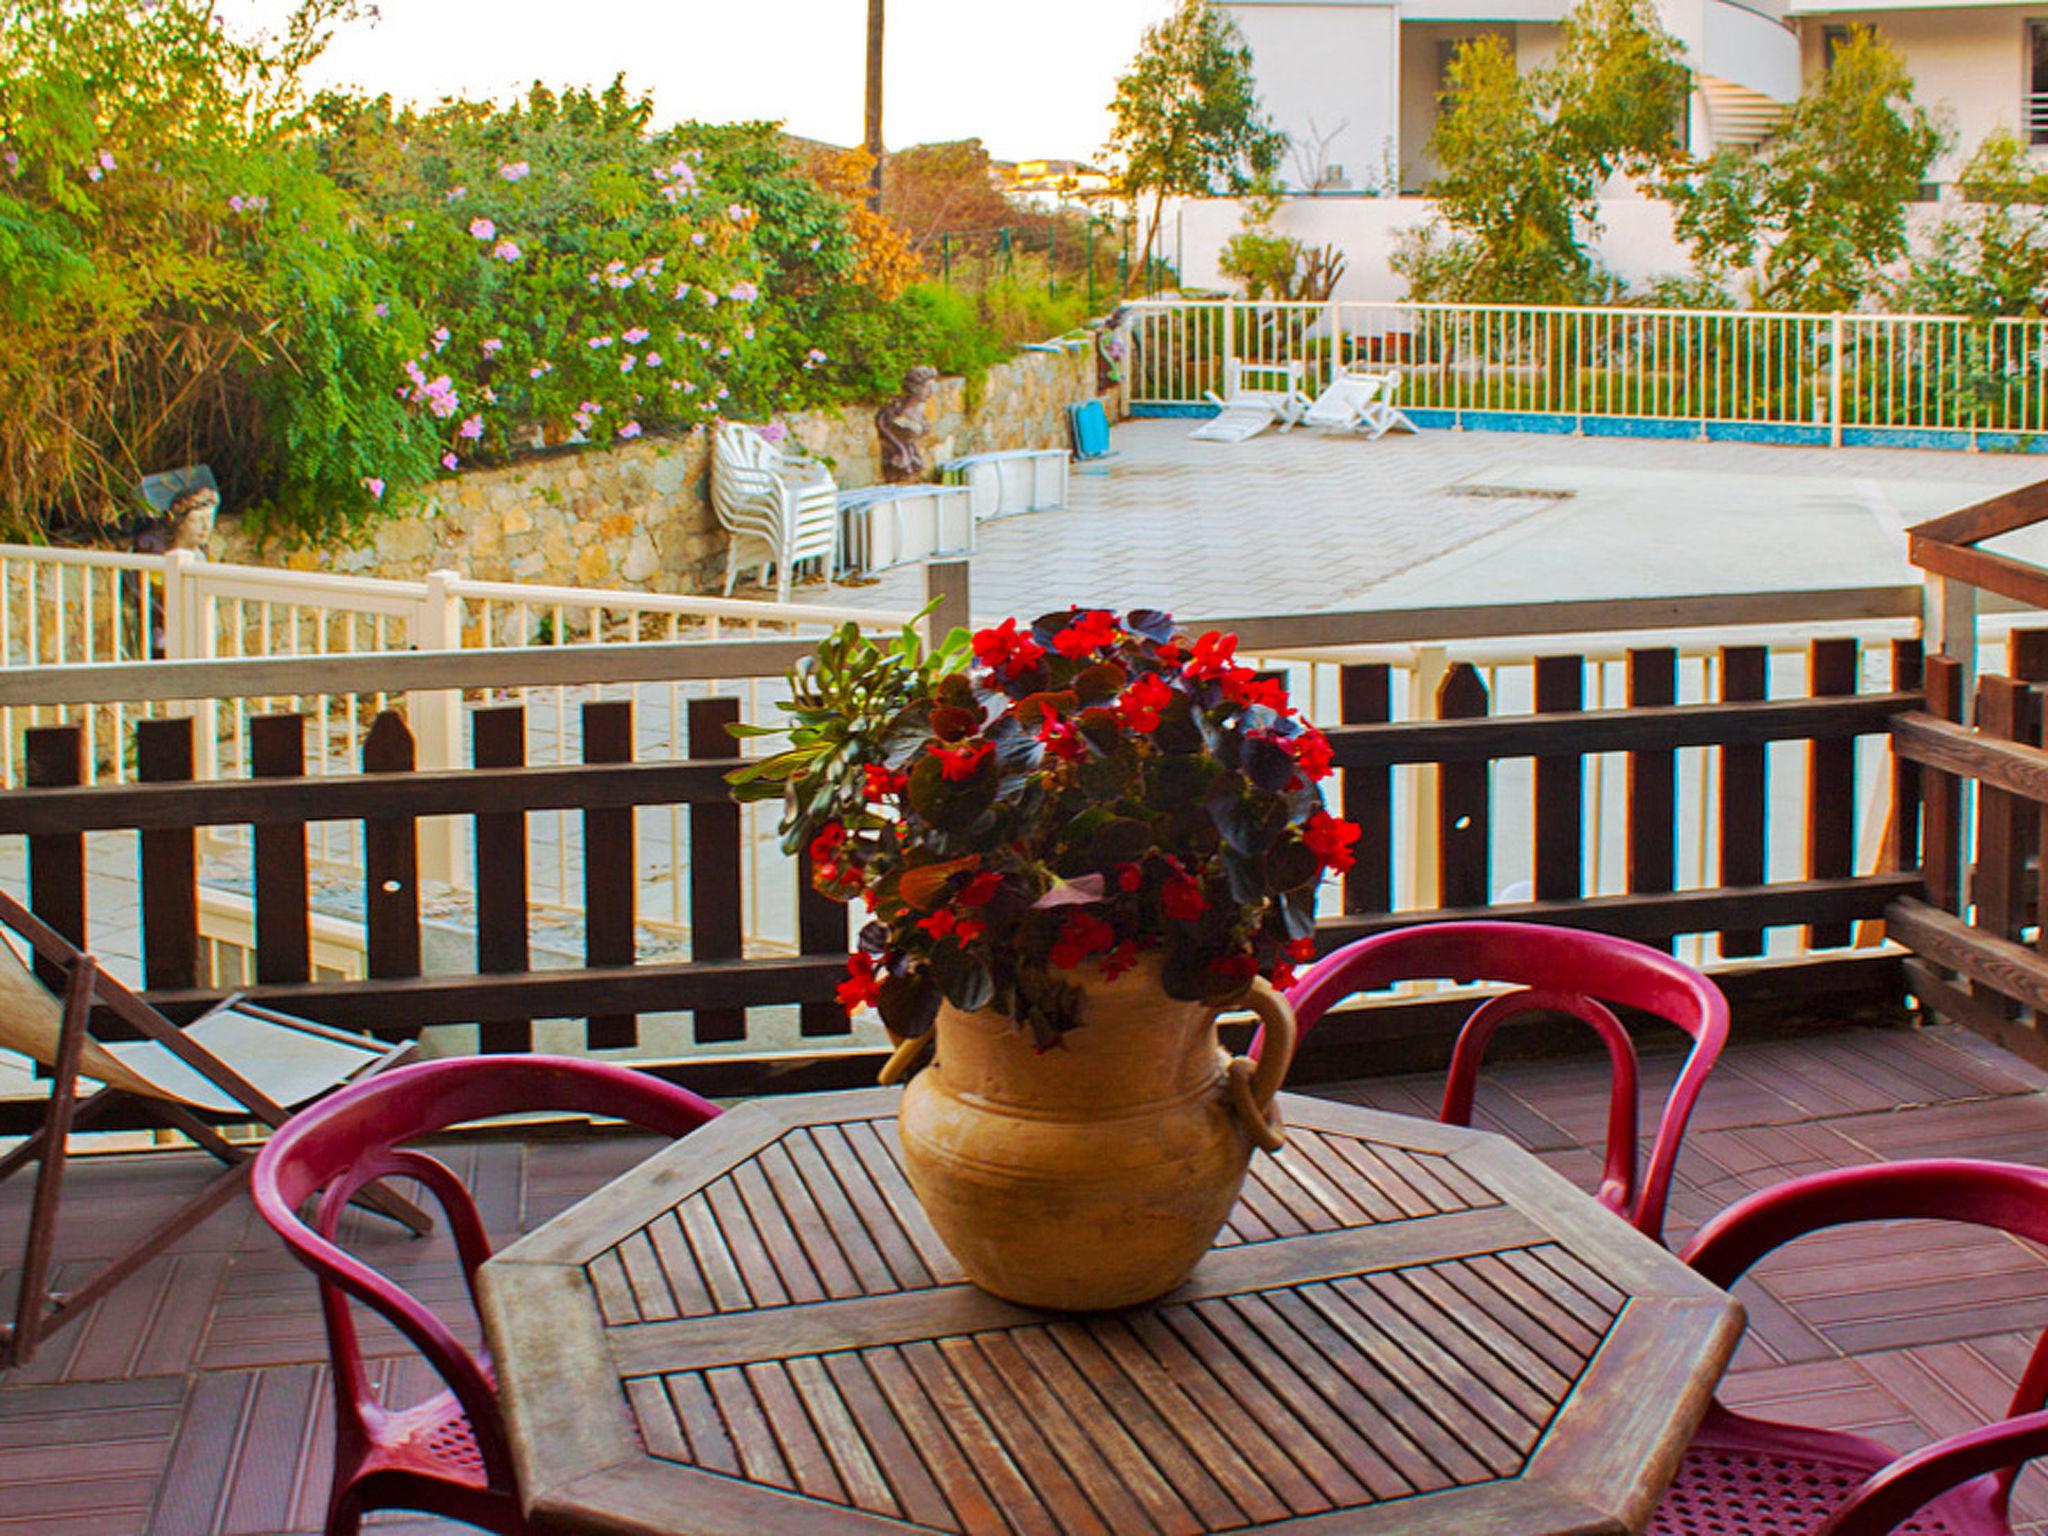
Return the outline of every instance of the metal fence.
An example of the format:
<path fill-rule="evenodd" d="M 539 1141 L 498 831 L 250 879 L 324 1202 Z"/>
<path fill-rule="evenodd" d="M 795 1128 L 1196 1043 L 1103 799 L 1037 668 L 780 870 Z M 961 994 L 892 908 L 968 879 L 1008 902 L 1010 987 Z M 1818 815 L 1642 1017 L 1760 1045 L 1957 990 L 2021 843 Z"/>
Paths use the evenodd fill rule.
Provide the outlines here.
<path fill-rule="evenodd" d="M 1946 436 L 1989 447 L 2023 447 L 2025 436 L 2048 431 L 2048 320 L 1545 306 L 1155 299 L 1137 304 L 1132 402 L 1139 409 L 1197 406 L 1221 389 L 1227 362 L 1300 363 L 1313 389 L 1348 367 L 1396 368 L 1403 374 L 1400 403 L 1426 425 L 1488 425 L 1488 417 L 1520 417 L 1520 425 L 1559 430 L 1598 430 L 1603 422 L 1704 435 L 1821 443 L 1937 442 Z"/>

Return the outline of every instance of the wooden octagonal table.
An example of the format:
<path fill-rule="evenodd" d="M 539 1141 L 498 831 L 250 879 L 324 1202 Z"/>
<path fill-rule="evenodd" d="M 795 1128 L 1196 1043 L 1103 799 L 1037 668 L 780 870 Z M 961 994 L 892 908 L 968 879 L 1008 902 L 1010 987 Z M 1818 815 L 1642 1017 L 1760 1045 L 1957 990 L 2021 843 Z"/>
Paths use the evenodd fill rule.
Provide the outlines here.
<path fill-rule="evenodd" d="M 1287 1095 L 1288 1148 L 1256 1158 L 1232 1222 L 1188 1282 L 1156 1304 L 1117 1313 L 1059 1317 L 1006 1304 L 968 1285 L 920 1212 L 898 1161 L 892 1089 L 750 1103 L 665 1150 L 493 1258 L 481 1272 L 482 1307 L 528 1509 L 548 1531 L 753 1536 L 787 1533 L 1196 1533 L 1241 1531 L 1531 1536 L 1641 1531 L 1707 1402 L 1743 1326 L 1739 1305 L 1500 1136 Z"/>

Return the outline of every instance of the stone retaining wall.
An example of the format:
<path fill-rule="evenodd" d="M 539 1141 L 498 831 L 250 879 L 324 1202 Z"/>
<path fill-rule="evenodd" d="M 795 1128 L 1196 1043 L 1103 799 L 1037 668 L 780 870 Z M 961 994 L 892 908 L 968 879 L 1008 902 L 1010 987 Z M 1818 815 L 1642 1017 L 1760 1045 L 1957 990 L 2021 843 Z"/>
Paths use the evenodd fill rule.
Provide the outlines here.
<path fill-rule="evenodd" d="M 683 436 L 654 436 L 606 449 L 560 451 L 426 486 L 354 548 L 295 552 L 263 551 L 233 519 L 223 519 L 210 548 L 214 559 L 408 579 L 451 568 L 470 578 L 676 593 L 716 590 L 722 583 L 726 538 L 708 505 L 709 431 L 700 429 Z M 927 406 L 926 457 L 934 465 L 967 453 L 1067 444 L 1066 406 L 1095 394 L 1092 351 L 1028 352 L 990 370 L 972 410 L 965 379 L 944 378 Z M 783 416 L 794 444 L 829 463 L 841 488 L 870 485 L 882 478 L 872 405 Z"/>

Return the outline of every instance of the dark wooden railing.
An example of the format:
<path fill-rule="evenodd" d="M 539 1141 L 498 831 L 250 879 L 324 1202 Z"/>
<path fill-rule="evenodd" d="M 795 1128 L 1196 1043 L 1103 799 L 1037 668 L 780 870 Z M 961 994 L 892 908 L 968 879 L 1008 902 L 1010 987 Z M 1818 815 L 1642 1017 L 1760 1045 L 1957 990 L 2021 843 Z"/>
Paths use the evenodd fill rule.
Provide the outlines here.
<path fill-rule="evenodd" d="M 735 699 L 690 702 L 687 761 L 634 762 L 631 703 L 584 704 L 581 765 L 525 767 L 523 710 L 488 706 L 473 711 L 473 767 L 417 772 L 405 719 L 385 713 L 366 738 L 360 775 L 303 778 L 305 718 L 285 713 L 256 720 L 250 779 L 192 783 L 192 721 L 160 718 L 138 726 L 140 784 L 83 786 L 81 733 L 71 725 L 28 732 L 33 786 L 0 797 L 0 834 L 27 838 L 32 906 L 75 941 L 91 942 L 84 833 L 139 833 L 143 967 L 151 998 L 175 1015 L 198 1010 L 219 993 L 198 983 L 196 833 L 207 826 L 254 828 L 255 996 L 306 1017 L 400 1037 L 434 1025 L 477 1022 L 483 1051 L 529 1049 L 534 1018 L 583 1019 L 590 1047 L 633 1047 L 640 1013 L 689 1013 L 698 1043 L 748 1042 L 748 1008 L 798 1005 L 806 1050 L 688 1056 L 654 1064 L 713 1094 L 834 1086 L 870 1080 L 879 1056 L 844 1041 L 849 1025 L 832 1000 L 847 949 L 847 912 L 800 887 L 797 955 L 743 956 L 741 826 L 724 784 Z M 1668 945 L 1681 935 L 1714 934 L 1720 957 L 1754 960 L 1770 927 L 1803 927 L 1807 954 L 1723 972 L 1736 1003 L 1845 1010 L 1902 996 L 1897 959 L 1873 949 L 1873 923 L 1920 889 L 1910 814 L 1881 869 L 1855 869 L 1856 739 L 1884 736 L 1894 716 L 1924 719 L 1918 642 L 1893 645 L 1889 691 L 1857 695 L 1858 642 L 1827 638 L 1811 644 L 1807 697 L 1766 699 L 1764 648 L 1732 645 L 1719 655 L 1720 698 L 1676 704 L 1676 651 L 1652 647 L 1629 652 L 1627 707 L 1583 710 L 1588 661 L 1575 653 L 1536 661 L 1536 714 L 1493 716 L 1481 672 L 1459 663 L 1442 680 L 1435 719 L 1391 721 L 1389 667 L 1358 663 L 1340 671 L 1343 724 L 1331 729 L 1344 811 L 1364 828 L 1340 907 L 1319 929 L 1322 947 L 1417 920 L 1479 915 L 1574 924 Z M 308 923 L 308 823 L 360 820 L 367 952 L 363 979 L 313 980 Z M 472 821 L 477 892 L 473 972 L 422 976 L 417 854 L 419 820 L 430 815 Z M 584 965 L 534 969 L 528 949 L 526 817 L 542 810 L 579 813 L 584 852 Z M 636 811 L 677 805 L 689 810 L 689 961 L 635 962 Z M 1361 1008 L 1325 1021 L 1301 1063 L 1303 1075 L 1348 1075 L 1443 1048 L 1444 1009 L 1428 999 Z M 1434 906 L 1396 911 L 1395 768 L 1434 765 L 1439 889 Z M 1586 895 L 1586 758 L 1601 753 L 1627 754 L 1626 890 Z M 1677 889 L 1677 753 L 1702 748 L 1718 757 L 1718 878 L 1705 888 Z M 1501 804 L 1495 764 L 1533 758 L 1533 900 L 1494 903 L 1490 851 Z M 1767 879 L 1768 744 L 1806 742 L 1806 865 L 1795 878 Z M 1914 806 L 1913 772 L 1899 774 L 1898 804 Z"/>

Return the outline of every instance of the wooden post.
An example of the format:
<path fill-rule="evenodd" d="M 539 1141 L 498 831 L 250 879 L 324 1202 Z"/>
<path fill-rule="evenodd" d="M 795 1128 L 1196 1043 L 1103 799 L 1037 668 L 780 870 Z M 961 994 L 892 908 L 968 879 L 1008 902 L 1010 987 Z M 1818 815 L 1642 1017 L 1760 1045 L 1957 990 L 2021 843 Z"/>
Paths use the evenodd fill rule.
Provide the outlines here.
<path fill-rule="evenodd" d="M 264 983 L 297 983 L 310 978 L 310 921 L 305 823 L 256 825 L 254 831 L 256 960 L 258 980 Z M 277 714 L 254 717 L 249 723 L 251 771 L 255 777 L 299 777 L 304 775 L 303 715 Z"/>
<path fill-rule="evenodd" d="M 1954 915 L 1962 912 L 1961 845 L 1961 780 L 1955 775 L 1929 768 L 1922 778 L 1923 818 L 1922 851 L 1923 880 L 1929 904 Z M 1965 670 L 1953 657 L 1936 654 L 1924 658 L 1925 689 L 1929 714 L 1959 723 L 1963 713 L 1960 689 Z"/>
<path fill-rule="evenodd" d="M 139 835 L 142 928 L 145 984 L 150 989 L 190 988 L 200 984 L 196 836 L 189 826 L 143 830 Z M 136 722 L 137 778 L 146 783 L 191 781 L 194 769 L 193 719 L 187 716 L 143 720 Z"/>
<path fill-rule="evenodd" d="M 1342 814 L 1361 828 L 1352 866 L 1344 875 L 1343 908 L 1346 912 L 1385 912 L 1393 909 L 1392 769 L 1383 767 L 1343 769 Z M 1391 667 L 1382 663 L 1343 666 L 1339 671 L 1340 716 L 1345 724 L 1385 723 L 1390 717 Z"/>
<path fill-rule="evenodd" d="M 1437 770 L 1439 797 L 1437 836 L 1440 886 L 1436 905 L 1447 908 L 1483 907 L 1490 903 L 1490 812 L 1491 766 L 1489 762 L 1442 763 Z M 1489 711 L 1488 693 L 1479 671 L 1468 662 L 1451 665 L 1437 697 L 1439 719 L 1485 718 Z"/>
<path fill-rule="evenodd" d="M 972 629 L 970 562 L 962 559 L 930 561 L 926 567 L 926 602 L 936 601 L 937 606 L 926 621 L 926 643 L 928 648 L 936 648 L 954 629 Z M 728 750 L 720 755 L 731 755 L 728 741 Z"/>
<path fill-rule="evenodd" d="M 1669 892 L 1675 888 L 1677 818 L 1675 798 L 1676 752 L 1666 749 L 1632 751 L 1627 758 L 1627 885 L 1630 892 Z M 1676 703 L 1677 652 L 1674 648 L 1631 649 L 1627 654 L 1628 703 L 1631 708 L 1669 706 Z M 1659 946 L 1669 949 L 1672 941 L 1666 939 Z"/>
<path fill-rule="evenodd" d="M 86 941 L 87 909 L 84 837 L 77 833 L 32 834 L 28 839 L 30 908 L 68 941 L 83 948 Z M 25 733 L 26 783 L 28 787 L 72 787 L 83 783 L 83 737 L 78 725 L 32 728 Z M 35 966 L 38 976 L 53 990 L 61 990 L 67 981 L 61 968 L 38 957 Z"/>
<path fill-rule="evenodd" d="M 1847 877 L 1854 873 L 1856 797 L 1855 739 L 1846 737 L 1809 742 L 1807 857 L 1808 878 L 1816 880 Z M 1809 647 L 1810 694 L 1815 697 L 1855 694 L 1859 685 L 1860 645 L 1853 637 L 1814 640 Z M 1845 922 L 1808 926 L 1806 938 L 1810 948 L 1846 945 L 1853 939 L 1852 925 Z"/>
<path fill-rule="evenodd" d="M 741 866 L 743 860 L 741 807 L 729 801 L 692 804 L 690 811 L 690 863 L 691 959 L 696 962 L 741 958 L 743 950 Z M 688 707 L 688 747 L 691 758 L 731 758 L 737 747 L 726 726 L 739 720 L 739 700 L 733 696 L 691 700 Z M 698 1009 L 694 1016 L 694 1037 L 698 1042 L 744 1040 L 747 1019 L 743 1008 Z"/>
<path fill-rule="evenodd" d="M 528 895 L 529 879 L 526 813 L 515 812 L 478 812 L 474 819 L 477 924 L 476 961 L 480 973 L 518 973 L 529 969 Z M 514 705 L 476 710 L 472 717 L 472 757 L 477 768 L 523 767 L 525 760 L 525 708 Z M 532 1048 L 532 1027 L 529 1018 L 479 1020 L 479 1048 L 484 1053 L 521 1052 Z"/>
<path fill-rule="evenodd" d="M 1763 884 L 1765 876 L 1768 791 L 1766 747 L 1760 744 L 1720 747 L 1719 817 L 1721 833 L 1718 878 L 1723 887 L 1748 887 Z M 1724 702 L 1761 702 L 1768 696 L 1769 650 L 1764 646 L 1725 647 L 1721 653 L 1721 697 Z M 1764 952 L 1765 934 L 1761 928 L 1725 929 L 1719 939 L 1719 953 L 1725 957 L 1759 956 Z"/>
<path fill-rule="evenodd" d="M 421 943 L 418 890 L 419 867 L 418 822 L 408 815 L 365 819 L 364 829 L 366 905 L 367 974 L 374 978 L 412 977 L 421 974 Z M 415 742 L 401 714 L 387 710 L 376 718 L 363 746 L 363 769 L 366 774 L 411 774 L 415 766 Z"/>
<path fill-rule="evenodd" d="M 1539 757 L 1534 764 L 1534 895 L 1537 900 L 1575 900 L 1583 894 L 1583 803 L 1584 759 L 1580 754 Z M 1579 654 L 1535 658 L 1535 706 L 1538 713 L 1577 712 L 1583 708 L 1585 662 Z"/>
<path fill-rule="evenodd" d="M 586 964 L 593 966 L 630 966 L 636 962 L 636 909 L 638 854 L 632 806 L 587 809 L 583 812 Z M 633 707 L 629 701 L 593 701 L 582 705 L 583 760 L 586 764 L 631 762 L 634 758 Z M 632 1014 L 605 1014 L 588 1017 L 586 1039 L 591 1049 L 630 1047 L 637 1043 L 637 1017 Z"/>

